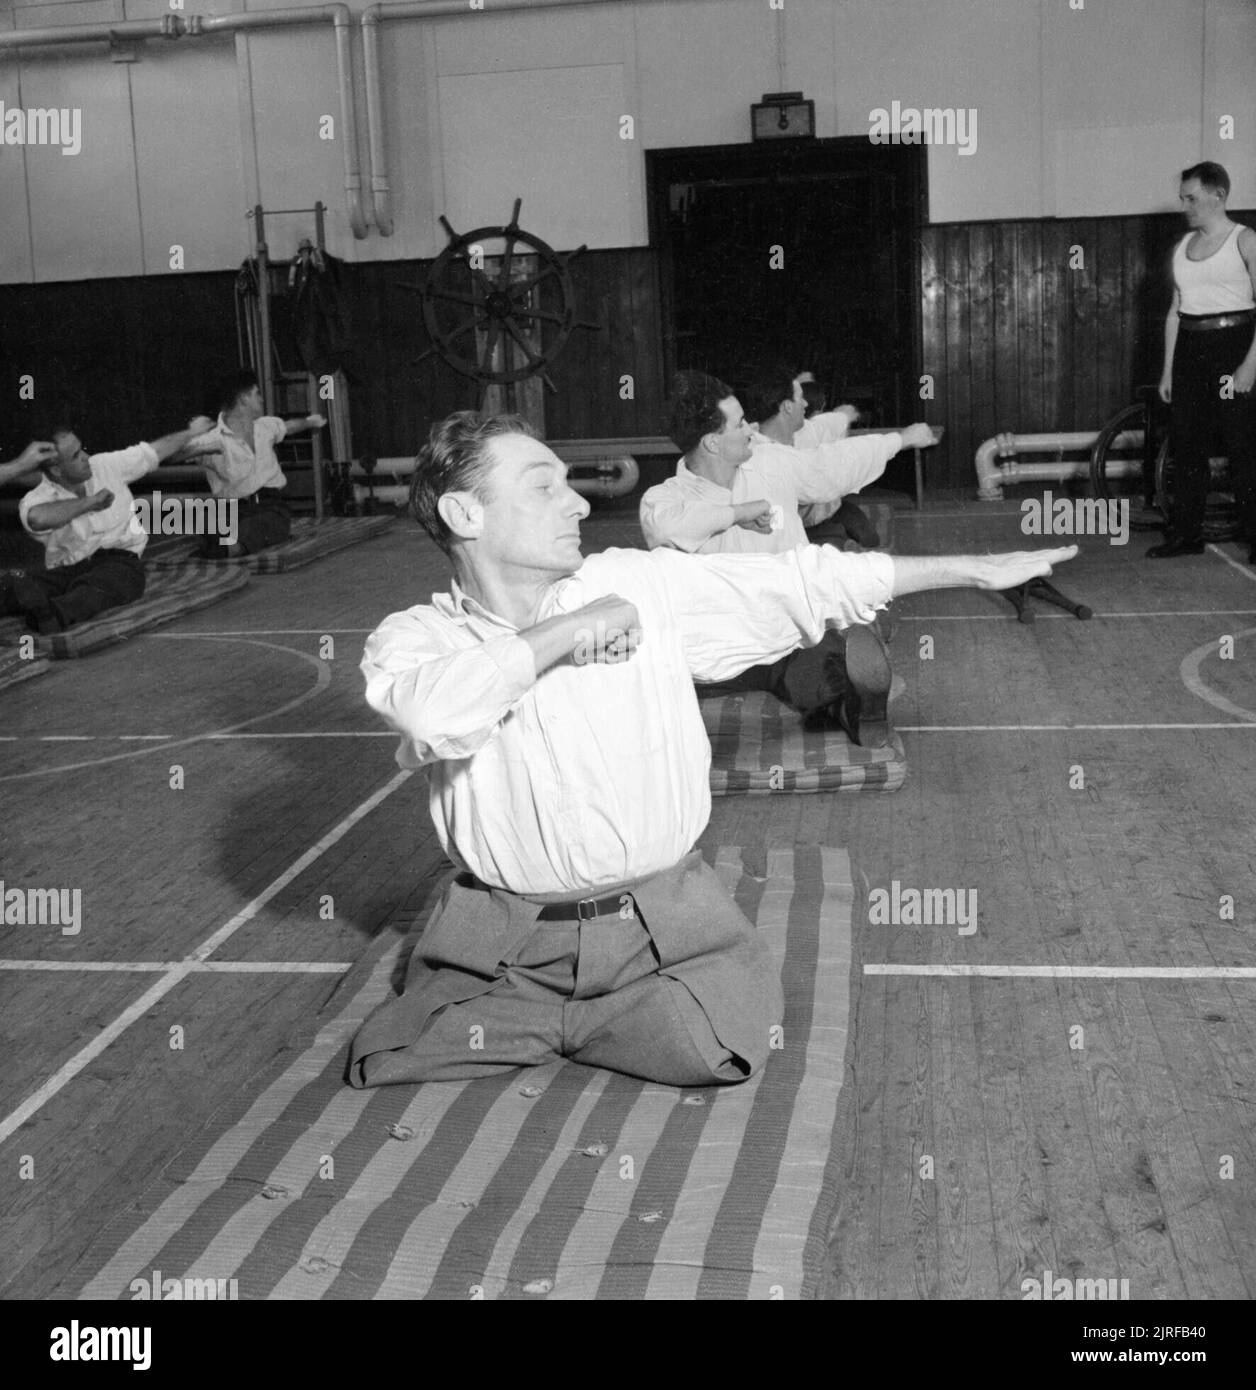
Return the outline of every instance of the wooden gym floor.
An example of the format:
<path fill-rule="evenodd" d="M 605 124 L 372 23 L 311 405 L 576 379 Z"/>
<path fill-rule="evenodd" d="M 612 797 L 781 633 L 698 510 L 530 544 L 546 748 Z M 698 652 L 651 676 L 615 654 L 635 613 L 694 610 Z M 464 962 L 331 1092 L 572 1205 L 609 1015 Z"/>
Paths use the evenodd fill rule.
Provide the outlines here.
<path fill-rule="evenodd" d="M 856 894 L 851 1032 L 837 1137 L 845 1171 L 825 1290 L 831 1298 L 1022 1298 L 1021 1282 L 1044 1274 L 1130 1279 L 1130 1298 L 1243 1298 L 1256 1294 L 1256 931 L 1251 801 L 1256 787 L 1256 576 L 1232 545 L 1162 565 L 1143 561 L 1148 536 L 1120 548 L 1094 537 L 1057 581 L 1097 612 L 1089 624 L 1041 607 L 1034 627 L 1017 625 L 1000 596 L 960 590 L 908 598 L 891 652 L 907 688 L 891 709 L 908 749 L 910 779 L 899 794 L 717 800 L 706 839 L 713 843 L 845 845 L 865 886 L 977 890 L 979 929 L 873 925 Z M 72 1298 L 76 1258 L 198 1132 L 218 1127 L 312 1036 L 371 937 L 407 931 L 443 868 L 419 778 L 396 777 L 394 741 L 365 707 L 358 664 L 365 635 L 383 615 L 444 587 L 440 553 L 405 522 L 389 534 L 295 574 L 256 578 L 239 598 L 6 691 L 0 737 L 4 877 L 13 885 L 82 889 L 82 932 L 64 937 L 56 926 L 0 927 L 0 1025 L 7 1063 L 0 1085 L 0 1297 Z M 1017 507 L 970 504 L 897 514 L 896 548 L 903 553 L 1022 548 Z M 599 512 L 585 525 L 586 552 L 634 540 L 631 512 Z M 1234 637 L 1233 660 L 1221 659 L 1218 640 Z"/>

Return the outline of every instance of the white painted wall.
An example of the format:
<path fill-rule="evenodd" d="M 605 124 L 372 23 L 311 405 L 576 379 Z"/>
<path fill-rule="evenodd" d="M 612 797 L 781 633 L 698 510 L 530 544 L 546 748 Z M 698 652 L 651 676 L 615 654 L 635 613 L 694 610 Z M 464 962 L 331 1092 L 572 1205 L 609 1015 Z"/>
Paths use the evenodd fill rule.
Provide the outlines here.
<path fill-rule="evenodd" d="M 1256 207 L 1256 4 L 1251 0 L 647 0 L 563 10 L 494 13 L 486 9 L 432 21 L 386 21 L 381 27 L 384 115 L 396 235 L 354 243 L 345 213 L 341 146 L 318 138 L 321 116 L 339 116 L 331 24 L 233 38 L 149 40 L 138 64 L 113 63 L 102 44 L 0 58 L 0 98 L 7 106 L 81 107 L 84 149 L 74 158 L 48 148 L 0 146 L 0 282 L 169 273 L 170 246 L 183 245 L 187 269 L 227 268 L 242 260 L 251 245 L 244 213 L 259 194 L 268 208 L 327 203 L 330 249 L 351 260 L 428 256 L 446 244 L 437 217 L 442 211 L 459 230 L 506 221 L 515 196 L 524 198 L 522 225 L 559 247 L 642 245 L 647 241 L 643 149 L 746 141 L 749 104 L 766 91 L 801 88 L 815 100 L 820 136 L 867 134 L 871 109 L 892 105 L 974 110 L 975 153 L 941 146 L 929 150 L 929 208 L 932 221 L 1137 213 L 1173 209 L 1178 169 L 1205 156 L 1225 163 L 1235 180 L 1233 207 Z M 195 0 L 78 0 L 27 5 L 0 0 L 0 27 L 31 27 L 243 8 L 245 0 L 203 6 Z M 272 252 L 287 257 L 313 220 L 287 217 L 269 226 Z M 370 206 L 360 44 L 355 35 L 360 146 Z M 620 139 L 621 116 L 635 119 L 634 140 Z M 282 7 L 284 0 L 246 0 L 249 10 Z M 1234 117 L 1235 139 L 1220 139 L 1223 116 Z"/>

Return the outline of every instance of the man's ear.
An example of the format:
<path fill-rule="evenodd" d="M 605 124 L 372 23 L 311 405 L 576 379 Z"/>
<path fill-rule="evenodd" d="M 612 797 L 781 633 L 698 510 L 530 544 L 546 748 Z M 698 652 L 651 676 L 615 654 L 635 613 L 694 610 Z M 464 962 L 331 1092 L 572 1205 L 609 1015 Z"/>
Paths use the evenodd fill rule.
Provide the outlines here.
<path fill-rule="evenodd" d="M 478 537 L 483 531 L 484 512 L 482 503 L 469 491 L 447 492 L 438 499 L 437 511 L 454 537 L 465 540 Z"/>
<path fill-rule="evenodd" d="M 711 431 L 702 437 L 702 447 L 712 454 L 718 454 L 720 448 L 719 444 L 720 432 L 716 431 Z"/>

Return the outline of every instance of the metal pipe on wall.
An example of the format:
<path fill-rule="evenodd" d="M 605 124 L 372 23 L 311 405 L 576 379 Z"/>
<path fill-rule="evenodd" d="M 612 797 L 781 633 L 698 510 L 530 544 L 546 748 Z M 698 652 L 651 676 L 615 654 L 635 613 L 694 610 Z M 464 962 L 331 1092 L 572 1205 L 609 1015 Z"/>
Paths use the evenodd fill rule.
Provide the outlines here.
<path fill-rule="evenodd" d="M 391 236 L 394 228 L 384 137 L 381 92 L 381 73 L 377 29 L 382 19 L 427 19 L 451 16 L 468 16 L 468 0 L 403 0 L 403 3 L 372 4 L 361 13 L 360 22 L 362 35 L 366 102 L 369 170 L 374 220 L 381 237 Z M 475 13 L 482 19 L 493 13 L 523 10 L 536 10 L 618 3 L 622 0 L 489 0 L 491 7 Z"/>
<path fill-rule="evenodd" d="M 220 32 L 232 33 L 290 26 L 332 22 L 335 32 L 345 193 L 349 223 L 356 240 L 365 239 L 368 229 L 363 205 L 361 169 L 358 154 L 355 98 L 352 70 L 352 16 L 347 4 L 336 4 L 224 15 L 166 15 L 157 20 L 125 21 L 0 32 L 0 51 L 125 39 L 197 37 Z"/>
<path fill-rule="evenodd" d="M 221 32 L 236 33 L 243 31 L 320 23 L 331 20 L 335 30 L 342 145 L 344 162 L 344 187 L 350 224 L 355 239 L 364 239 L 368 232 L 363 203 L 361 170 L 358 155 L 356 113 L 352 72 L 351 28 L 352 16 L 347 4 L 337 4 L 218 15 L 189 15 L 185 21 L 188 37 Z"/>
<path fill-rule="evenodd" d="M 568 483 L 572 489 L 586 496 L 609 499 L 626 496 L 634 490 L 640 481 L 640 472 L 636 459 L 626 454 L 614 456 L 609 454 L 595 459 L 584 457 L 569 462 Z M 409 484 L 399 484 L 400 479 L 413 477 L 418 462 L 414 456 L 377 458 L 370 470 L 357 461 L 348 474 L 358 490 L 365 494 L 372 490 L 377 499 L 395 500 L 401 487 L 408 494 Z M 566 451 L 560 447 L 556 451 L 561 458 Z"/>
<path fill-rule="evenodd" d="M 1053 462 L 1023 463 L 1016 460 L 1017 453 L 1089 451 L 1101 431 L 1093 430 L 1076 432 L 1020 434 L 1003 433 L 983 442 L 976 451 L 975 464 L 979 485 L 978 498 L 985 501 L 1002 501 L 1002 487 L 1008 483 L 1031 481 L 1061 481 L 1070 476 L 1089 476 L 1089 459 L 1065 460 L 1060 456 Z M 1142 473 L 1142 458 L 1127 460 L 1110 460 L 1107 466 L 1108 475 L 1114 478 Z M 1141 429 L 1121 433 L 1112 443 L 1115 449 L 1141 449 L 1143 437 Z M 995 462 L 996 457 L 1007 461 L 1000 465 Z"/>

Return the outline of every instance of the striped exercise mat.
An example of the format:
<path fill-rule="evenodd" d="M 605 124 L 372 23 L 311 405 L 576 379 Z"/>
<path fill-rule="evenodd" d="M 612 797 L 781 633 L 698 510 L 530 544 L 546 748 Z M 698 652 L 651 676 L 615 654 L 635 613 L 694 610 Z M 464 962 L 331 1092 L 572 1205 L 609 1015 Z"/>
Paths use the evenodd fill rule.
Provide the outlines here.
<path fill-rule="evenodd" d="M 235 1280 L 240 1299 L 791 1299 L 815 1296 L 839 1176 L 832 1146 L 848 1023 L 852 890 L 849 859 L 841 849 L 747 850 L 721 846 L 711 862 L 782 964 L 786 1006 L 781 1043 L 760 1075 L 739 1087 L 679 1089 L 564 1062 L 477 1080 L 352 1090 L 343 1081 L 348 1045 L 363 1020 L 388 993 L 400 946 L 385 951 L 304 1053 L 269 1082 L 234 1123 L 177 1154 L 135 1208 L 116 1218 L 68 1275 L 60 1297 L 128 1299 L 131 1281 Z"/>
<path fill-rule="evenodd" d="M 890 793 L 901 787 L 907 774 L 906 754 L 899 735 L 891 728 L 889 746 L 871 750 L 852 744 L 842 730 L 806 731 L 800 715 L 764 691 L 701 700 L 700 707 L 711 745 L 710 787 L 712 795 L 873 791 Z"/>
<path fill-rule="evenodd" d="M 108 610 L 96 617 L 77 624 L 66 630 L 34 637 L 35 650 L 42 656 L 63 659 L 79 657 L 175 620 L 183 615 L 216 603 L 243 588 L 248 582 L 248 573 L 241 571 L 202 573 L 191 571 L 153 571 L 149 565 L 144 594 L 140 599 Z M 0 620 L 0 644 L 18 643 L 26 628 L 21 619 Z"/>
<path fill-rule="evenodd" d="M 319 522 L 306 518 L 294 521 L 290 540 L 257 552 L 233 558 L 206 560 L 196 555 L 201 542 L 195 539 L 180 540 L 155 548 L 146 561 L 150 569 L 175 569 L 204 572 L 241 569 L 258 574 L 280 573 L 299 568 L 320 558 L 379 535 L 394 523 L 396 513 L 361 517 L 328 517 Z"/>
<path fill-rule="evenodd" d="M 34 647 L 33 638 L 28 652 L 21 642 L 21 636 L 14 625 L 14 646 L 0 646 L 0 689 L 45 672 L 51 663 L 45 654 L 40 652 Z"/>

